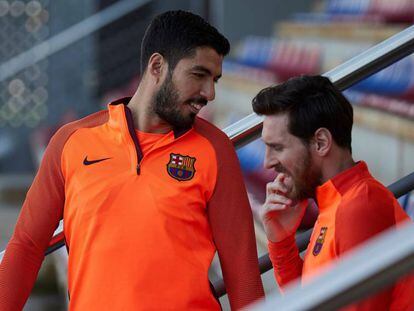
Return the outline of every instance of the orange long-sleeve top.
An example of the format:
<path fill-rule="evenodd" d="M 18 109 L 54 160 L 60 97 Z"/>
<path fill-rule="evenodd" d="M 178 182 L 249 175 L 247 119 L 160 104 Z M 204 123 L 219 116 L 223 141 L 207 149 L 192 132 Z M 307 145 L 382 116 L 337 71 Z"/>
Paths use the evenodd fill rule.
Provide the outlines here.
<path fill-rule="evenodd" d="M 264 295 L 259 272 L 252 217 L 237 157 L 227 136 L 208 122 L 198 118 L 191 130 L 175 131 L 159 136 L 137 132 L 134 128 L 131 114 L 126 104 L 130 99 L 122 99 L 109 105 L 107 109 L 65 126 L 56 133 L 49 144 L 37 175 L 27 195 L 12 238 L 8 245 L 0 267 L 0 310 L 21 310 L 30 293 L 49 242 L 60 219 L 64 218 L 64 234 L 69 254 L 68 265 L 69 310 L 220 310 L 220 305 L 211 291 L 207 271 L 217 250 L 231 307 L 237 310 Z"/>
<path fill-rule="evenodd" d="M 320 272 L 322 267 L 326 266 L 346 252 L 377 234 L 404 221 L 410 221 L 408 217 L 390 191 L 371 176 L 365 162 L 361 161 L 351 168 L 337 175 L 317 188 L 316 195 L 319 212 L 304 259 L 300 258 L 294 235 L 278 243 L 269 243 L 270 257 L 274 267 L 274 273 L 278 283 L 282 288 L 291 281 L 301 277 L 305 281 L 309 280 Z M 379 310 L 410 311 L 414 309 L 414 276 L 407 276 L 392 287 L 386 289 L 371 297 L 346 308 L 347 311 Z"/>

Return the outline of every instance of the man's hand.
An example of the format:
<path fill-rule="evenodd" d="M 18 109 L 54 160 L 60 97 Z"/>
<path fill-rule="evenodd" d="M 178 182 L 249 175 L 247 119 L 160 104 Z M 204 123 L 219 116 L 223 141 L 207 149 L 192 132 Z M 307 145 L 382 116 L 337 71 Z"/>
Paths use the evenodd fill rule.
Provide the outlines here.
<path fill-rule="evenodd" d="M 261 216 L 262 220 L 268 240 L 272 242 L 279 242 L 290 236 L 296 232 L 299 226 L 305 212 L 307 204 L 306 200 L 302 202 L 295 202 L 286 195 L 292 190 L 293 182 L 291 178 L 282 173 L 279 173 L 275 180 L 267 184 L 267 189 L 266 200 L 261 211 Z"/>

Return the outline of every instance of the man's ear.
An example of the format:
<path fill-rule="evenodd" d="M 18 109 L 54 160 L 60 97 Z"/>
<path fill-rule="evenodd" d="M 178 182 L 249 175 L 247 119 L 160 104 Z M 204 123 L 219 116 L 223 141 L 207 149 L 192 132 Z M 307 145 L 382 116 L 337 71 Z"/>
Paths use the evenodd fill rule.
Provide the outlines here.
<path fill-rule="evenodd" d="M 320 128 L 315 131 L 314 136 L 312 140 L 312 142 L 314 145 L 314 149 L 316 153 L 320 156 L 326 156 L 329 152 L 331 150 L 332 144 L 332 135 L 328 129 L 324 128 Z"/>
<path fill-rule="evenodd" d="M 147 72 L 153 77 L 155 78 L 157 82 L 160 80 L 163 74 L 167 67 L 167 64 L 164 57 L 160 54 L 159 53 L 156 53 L 152 54 L 148 62 Z"/>

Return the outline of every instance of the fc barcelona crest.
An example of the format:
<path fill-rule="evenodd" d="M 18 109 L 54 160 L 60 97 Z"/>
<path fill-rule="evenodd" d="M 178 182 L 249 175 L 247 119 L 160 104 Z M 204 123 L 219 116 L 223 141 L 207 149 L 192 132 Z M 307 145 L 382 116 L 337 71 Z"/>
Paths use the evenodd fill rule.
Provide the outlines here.
<path fill-rule="evenodd" d="M 196 158 L 188 156 L 185 156 L 178 154 L 171 153 L 169 162 L 167 165 L 167 171 L 170 176 L 179 181 L 185 181 L 189 180 L 193 178 L 196 171 L 194 165 Z"/>
<path fill-rule="evenodd" d="M 322 248 L 325 238 L 327 230 L 327 227 L 322 227 L 319 234 L 312 252 L 314 256 L 317 256 L 320 252 Z"/>

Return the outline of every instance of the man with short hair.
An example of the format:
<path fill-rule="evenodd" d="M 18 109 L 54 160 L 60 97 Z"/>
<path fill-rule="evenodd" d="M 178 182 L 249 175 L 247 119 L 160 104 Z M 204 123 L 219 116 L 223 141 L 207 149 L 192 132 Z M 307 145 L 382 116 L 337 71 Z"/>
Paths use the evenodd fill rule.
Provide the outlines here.
<path fill-rule="evenodd" d="M 199 16 L 183 11 L 170 11 L 157 16 L 148 27 L 142 42 L 142 79 L 133 97 L 120 99 L 109 104 L 108 108 L 62 127 L 51 139 L 38 173 L 29 191 L 11 239 L 0 267 L 0 310 L 21 310 L 29 295 L 49 242 L 59 221 L 63 216 L 65 240 L 69 255 L 68 267 L 69 309 L 77 310 L 220 310 L 220 305 L 212 293 L 208 278 L 208 270 L 217 249 L 231 307 L 237 310 L 264 295 L 259 273 L 252 217 L 238 161 L 231 143 L 225 134 L 209 123 L 197 117 L 199 110 L 215 97 L 215 84 L 221 76 L 223 58 L 229 51 L 230 46 L 226 38 Z"/>
<path fill-rule="evenodd" d="M 253 99 L 253 111 L 264 116 L 262 138 L 266 145 L 265 166 L 274 169 L 278 174 L 275 180 L 267 185 L 267 194 L 262 213 L 262 218 L 269 243 L 269 250 L 276 278 L 281 288 L 296 278 L 309 279 L 316 274 L 319 268 L 339 258 L 348 251 L 377 234 L 389 228 L 394 227 L 409 219 L 390 191 L 372 177 L 364 161 L 356 162 L 352 158 L 351 137 L 353 118 L 353 109 L 348 101 L 328 78 L 320 76 L 303 76 L 293 78 L 282 84 L 264 89 Z M 349 307 L 349 310 L 411 310 L 414 306 L 414 284 L 413 277 L 407 277 L 392 288 L 384 290 L 372 297 Z M 295 241 L 295 233 L 303 217 L 307 198 L 314 198 L 319 208 L 319 213 L 304 260 L 301 259 Z"/>

